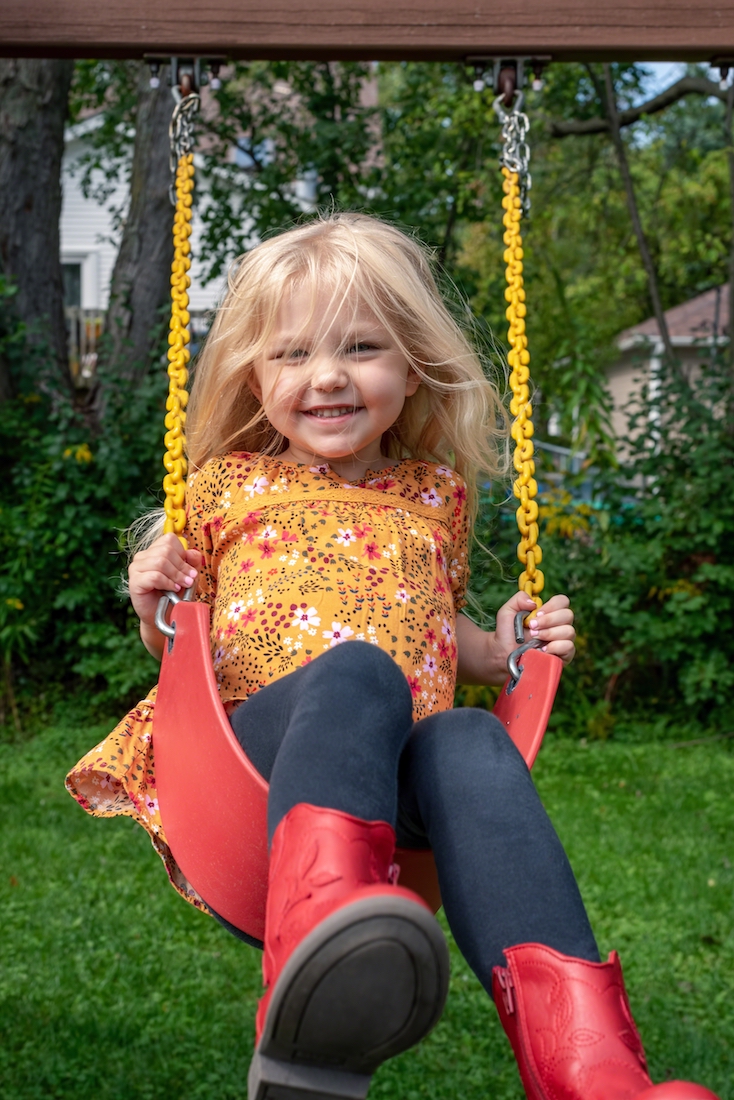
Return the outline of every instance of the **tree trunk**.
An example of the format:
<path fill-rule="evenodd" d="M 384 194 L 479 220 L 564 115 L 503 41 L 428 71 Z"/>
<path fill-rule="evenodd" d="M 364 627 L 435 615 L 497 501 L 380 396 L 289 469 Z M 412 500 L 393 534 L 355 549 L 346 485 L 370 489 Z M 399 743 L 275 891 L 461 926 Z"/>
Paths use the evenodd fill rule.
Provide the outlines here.
<path fill-rule="evenodd" d="M 65 60 L 0 59 L 0 272 L 17 284 L 17 292 L 12 301 L 15 314 L 28 328 L 30 340 L 37 344 L 45 343 L 50 350 L 55 374 L 62 385 L 71 387 L 63 304 L 63 283 L 60 259 L 61 165 L 73 62 Z M 11 395 L 12 383 L 6 368 L 0 361 L 0 400 Z"/>
<path fill-rule="evenodd" d="M 728 162 L 732 228 L 732 235 L 730 243 L 729 263 L 728 310 L 729 316 L 727 332 L 728 339 L 729 383 L 727 397 L 727 411 L 726 424 L 729 435 L 734 435 L 734 133 L 732 128 L 734 117 L 734 82 L 727 89 L 725 120 L 725 136 Z"/>
<path fill-rule="evenodd" d="M 605 62 L 604 67 L 607 112 L 610 134 L 616 151 L 618 163 L 626 194 L 628 207 L 643 264 L 647 275 L 649 295 L 668 363 L 672 366 L 676 360 L 660 296 L 656 270 L 642 226 L 624 141 L 621 135 L 620 123 L 610 65 Z"/>
<path fill-rule="evenodd" d="M 129 207 L 112 276 L 106 324 L 107 341 L 101 356 L 101 374 L 112 373 L 131 382 L 145 374 L 151 353 L 159 342 L 165 329 L 164 307 L 168 301 L 170 290 L 170 271 L 173 254 L 172 235 L 173 211 L 169 198 L 170 175 L 168 130 L 174 102 L 163 71 L 161 75 L 161 87 L 155 90 L 150 87 L 148 66 L 141 63 Z"/>

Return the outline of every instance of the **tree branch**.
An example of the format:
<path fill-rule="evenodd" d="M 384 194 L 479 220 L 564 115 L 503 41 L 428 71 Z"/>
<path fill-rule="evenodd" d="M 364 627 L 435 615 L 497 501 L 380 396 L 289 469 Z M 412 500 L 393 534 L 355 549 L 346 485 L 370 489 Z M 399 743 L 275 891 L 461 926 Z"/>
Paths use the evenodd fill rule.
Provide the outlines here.
<path fill-rule="evenodd" d="M 726 89 L 722 90 L 718 83 L 704 77 L 684 76 L 657 95 L 634 107 L 618 112 L 618 121 L 621 128 L 631 125 L 643 117 L 659 113 L 686 96 L 691 95 L 715 97 L 726 103 L 727 95 Z M 609 118 L 598 117 L 584 120 L 549 120 L 545 125 L 550 136 L 560 138 L 575 135 L 586 135 L 609 132 L 611 127 Z"/>
<path fill-rule="evenodd" d="M 607 117 L 609 131 L 617 156 L 620 171 L 626 192 L 628 208 L 637 240 L 640 253 L 647 276 L 649 293 L 660 336 L 664 346 L 666 359 L 672 366 L 675 357 L 660 296 L 656 271 L 641 221 L 625 146 L 620 131 L 620 118 L 618 114 L 610 64 L 605 62 L 604 69 Z"/>

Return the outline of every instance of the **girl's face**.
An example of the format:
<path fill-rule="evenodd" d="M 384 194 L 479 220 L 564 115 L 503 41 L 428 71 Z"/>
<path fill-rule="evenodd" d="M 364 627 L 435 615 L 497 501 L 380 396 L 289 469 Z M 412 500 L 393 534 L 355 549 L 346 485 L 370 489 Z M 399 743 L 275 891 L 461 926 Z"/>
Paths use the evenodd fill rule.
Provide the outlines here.
<path fill-rule="evenodd" d="M 407 397 L 415 393 L 420 381 L 388 331 L 364 305 L 356 308 L 348 300 L 335 307 L 328 292 L 317 295 L 315 301 L 309 287 L 290 292 L 281 307 L 273 336 L 262 359 L 255 363 L 250 388 L 261 403 L 269 422 L 289 441 L 283 456 L 311 466 L 326 463 L 346 480 L 357 479 L 367 469 L 380 469 L 392 463 L 381 453 L 382 434 L 397 421 Z"/>

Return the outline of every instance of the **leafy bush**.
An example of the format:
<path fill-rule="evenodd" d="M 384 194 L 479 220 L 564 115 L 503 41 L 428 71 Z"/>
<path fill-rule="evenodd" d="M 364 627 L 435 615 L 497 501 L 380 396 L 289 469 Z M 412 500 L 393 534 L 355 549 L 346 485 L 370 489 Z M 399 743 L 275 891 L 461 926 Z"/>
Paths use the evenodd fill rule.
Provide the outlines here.
<path fill-rule="evenodd" d="M 622 715 L 665 714 L 675 721 L 715 724 L 723 717 L 734 687 L 734 558 L 730 549 L 734 525 L 734 501 L 729 486 L 734 459 L 734 436 L 731 425 L 731 383 L 723 360 L 703 360 L 692 383 L 674 366 L 666 371 L 654 402 L 643 400 L 629 410 L 628 449 L 619 467 L 597 474 L 594 506 L 583 503 L 570 491 L 552 493 L 541 532 L 547 593 L 567 591 L 577 614 L 578 657 L 564 675 L 555 723 L 583 736 L 607 737 Z M 512 508 L 499 509 L 489 496 L 482 509 L 480 534 L 501 561 L 511 561 L 516 541 Z M 485 608 L 495 607 L 507 597 L 507 589 L 492 562 L 477 552 L 474 571 L 475 587 Z"/>
<path fill-rule="evenodd" d="M 117 590 L 123 563 L 119 554 L 121 534 L 135 517 L 158 479 L 166 386 L 155 364 L 138 390 L 126 393 L 112 378 L 102 378 L 104 399 L 95 418 L 51 373 L 42 350 L 28 349 L 19 326 L 6 325 L 0 349 L 10 367 L 15 393 L 4 405 L 0 429 L 0 459 L 4 474 L 0 487 L 0 649 L 4 660 L 6 701 L 15 709 L 11 672 L 21 694 L 35 695 L 40 683 L 50 680 L 70 684 L 81 676 L 98 700 L 126 698 L 151 680 L 151 667 L 139 645 L 130 644 L 138 630 Z"/>

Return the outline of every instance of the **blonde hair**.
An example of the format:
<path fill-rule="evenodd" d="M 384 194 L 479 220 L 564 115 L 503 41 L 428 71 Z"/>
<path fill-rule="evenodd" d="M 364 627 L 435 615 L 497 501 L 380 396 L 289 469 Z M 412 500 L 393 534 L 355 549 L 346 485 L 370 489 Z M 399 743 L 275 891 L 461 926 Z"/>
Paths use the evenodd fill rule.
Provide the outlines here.
<path fill-rule="evenodd" d="M 412 458 L 450 465 L 465 478 L 474 509 L 478 480 L 503 475 L 507 465 L 507 422 L 497 387 L 489 380 L 478 355 L 450 313 L 440 293 L 424 248 L 408 235 L 375 217 L 352 213 L 334 213 L 261 242 L 237 261 L 230 274 L 229 286 L 196 364 L 187 420 L 188 453 L 192 468 L 200 468 L 211 458 L 234 450 L 279 454 L 288 444 L 269 423 L 250 386 L 255 364 L 263 355 L 276 327 L 280 305 L 288 292 L 309 286 L 315 294 L 327 291 L 336 310 L 347 300 L 356 308 L 366 307 L 389 332 L 421 382 L 415 394 L 406 398 L 403 413 L 382 439 L 382 451 L 392 459 Z"/>

